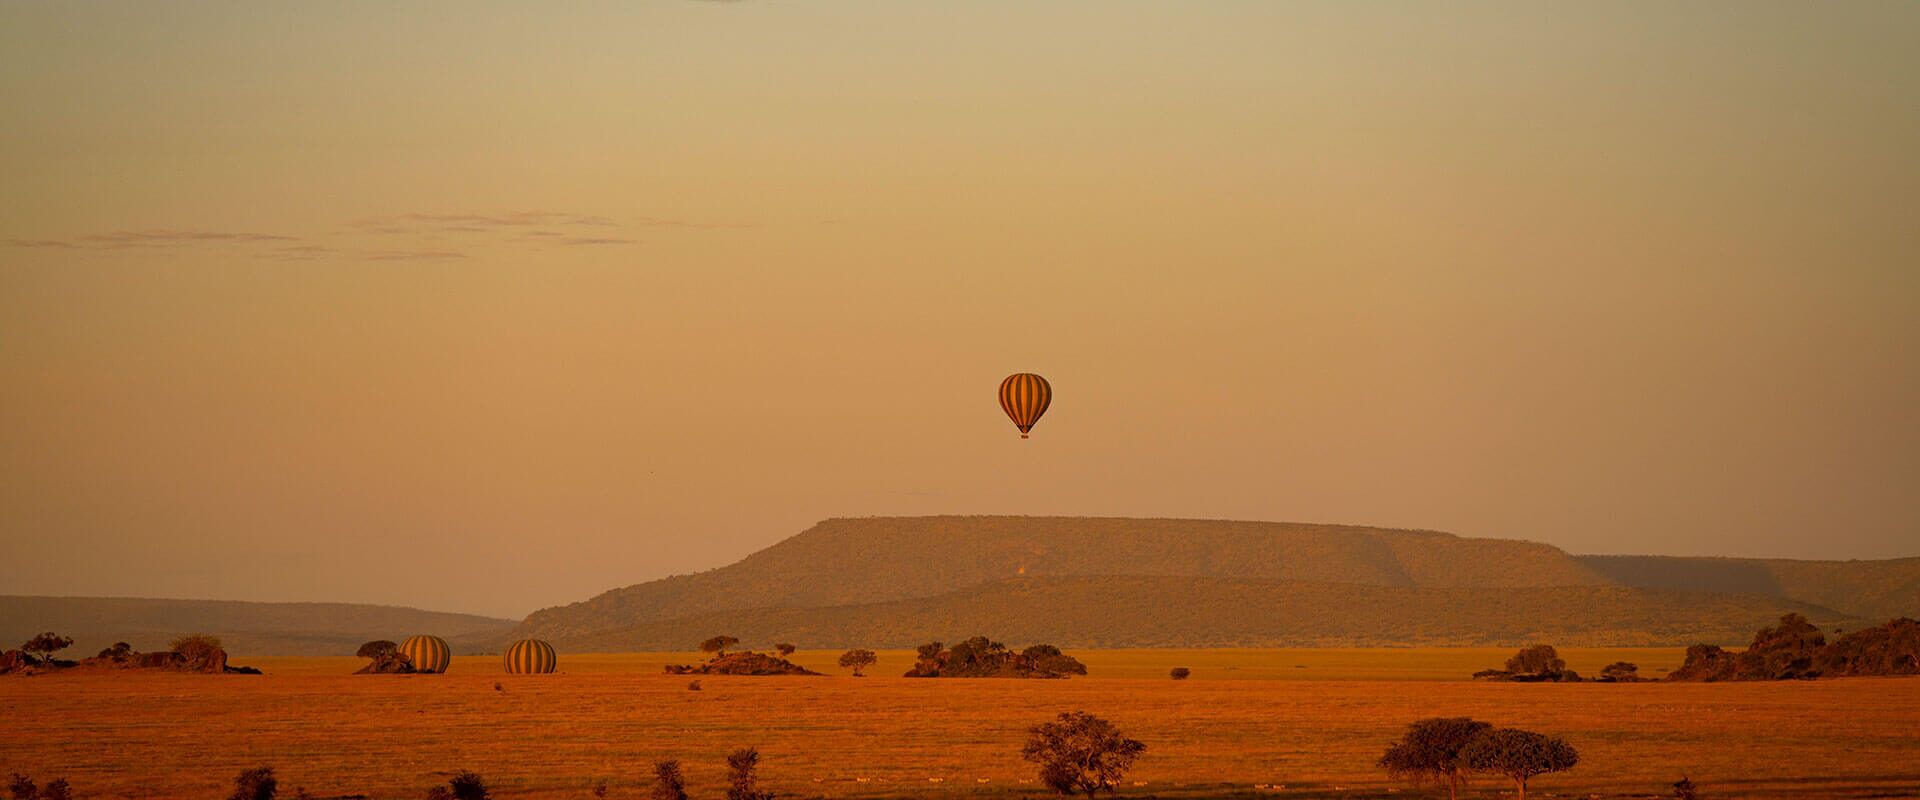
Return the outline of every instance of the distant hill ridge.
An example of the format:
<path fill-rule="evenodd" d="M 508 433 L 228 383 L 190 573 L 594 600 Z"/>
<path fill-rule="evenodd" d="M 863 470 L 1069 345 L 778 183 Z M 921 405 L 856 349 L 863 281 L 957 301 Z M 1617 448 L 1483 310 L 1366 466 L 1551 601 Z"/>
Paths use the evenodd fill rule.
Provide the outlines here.
<path fill-rule="evenodd" d="M 679 649 L 712 633 L 780 638 L 812 646 L 896 646 L 977 633 L 1075 646 L 1162 646 L 1328 644 L 1501 644 L 1545 636 L 1563 644 L 1685 644 L 1720 637 L 1733 642 L 1790 609 L 1827 624 L 1849 624 L 1920 611 L 1920 559 L 1867 562 L 1805 562 L 1570 555 L 1552 545 L 1424 531 L 1314 524 L 1170 519 L 938 516 L 934 517 L 831 519 L 726 567 L 614 589 L 585 601 L 533 613 L 515 631 L 576 650 Z"/>
<path fill-rule="evenodd" d="M 351 655 L 360 643 L 379 638 L 397 639 L 414 633 L 431 632 L 447 638 L 459 652 L 496 649 L 515 622 L 475 615 L 366 604 L 330 603 L 281 603 L 143 598 L 20 596 L 0 596 L 0 647 L 13 647 L 40 632 L 52 630 L 77 640 L 67 657 L 89 655 L 118 641 L 127 641 L 137 650 L 163 650 L 173 638 L 190 633 L 210 633 L 221 638 L 226 649 L 234 655 Z"/>

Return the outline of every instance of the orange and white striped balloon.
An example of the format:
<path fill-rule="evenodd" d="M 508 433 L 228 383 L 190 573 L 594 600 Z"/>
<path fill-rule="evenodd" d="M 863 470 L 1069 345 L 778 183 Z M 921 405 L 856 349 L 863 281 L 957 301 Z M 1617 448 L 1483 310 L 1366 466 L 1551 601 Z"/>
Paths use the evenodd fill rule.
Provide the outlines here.
<path fill-rule="evenodd" d="M 429 673 L 444 673 L 451 664 L 451 648 L 445 640 L 433 635 L 416 635 L 408 638 L 400 645 L 400 652 L 408 656 L 416 672 Z"/>
<path fill-rule="evenodd" d="M 555 649 L 548 642 L 532 639 L 516 641 L 505 651 L 504 658 L 505 671 L 510 674 L 543 674 L 555 672 L 557 666 L 557 657 Z"/>
<path fill-rule="evenodd" d="M 999 398 L 1002 408 L 1019 430 L 1023 439 L 1027 438 L 1030 431 L 1050 405 L 1052 391 L 1049 383 L 1040 375 L 1029 373 L 1017 373 L 1006 378 L 1000 386 Z"/>

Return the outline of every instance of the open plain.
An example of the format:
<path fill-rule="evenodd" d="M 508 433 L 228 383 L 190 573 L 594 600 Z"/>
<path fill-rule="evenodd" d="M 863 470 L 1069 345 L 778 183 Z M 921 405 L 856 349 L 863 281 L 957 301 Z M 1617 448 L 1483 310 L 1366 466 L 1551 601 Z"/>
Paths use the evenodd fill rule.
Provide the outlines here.
<path fill-rule="evenodd" d="M 764 785 L 787 797 L 955 797 L 1040 795 L 1031 767 L 1018 757 L 1024 729 L 1061 711 L 1083 709 L 1105 716 L 1148 745 L 1123 796 L 1422 797 L 1378 772 L 1372 762 L 1405 723 L 1425 716 L 1460 715 L 1562 735 L 1581 751 L 1581 764 L 1570 773 L 1538 777 L 1532 786 L 1541 796 L 1668 797 L 1673 780 L 1689 775 L 1713 797 L 1920 797 L 1920 681 L 1899 678 L 1726 684 L 1489 684 L 1463 679 L 1472 669 L 1497 665 L 1508 650 L 1464 649 L 1082 651 L 1092 675 L 1060 681 L 899 679 L 912 654 L 891 650 L 860 680 L 831 664 L 836 653 L 802 651 L 796 661 L 832 674 L 825 677 L 705 677 L 698 692 L 660 666 L 693 661 L 695 654 L 564 655 L 559 675 L 506 676 L 495 657 L 461 657 L 441 676 L 353 676 L 354 658 L 239 658 L 267 675 L 71 674 L 0 680 L 0 701 L 12 732 L 0 742 L 0 770 L 69 779 L 81 797 L 221 798 L 234 773 L 271 764 L 286 787 L 303 786 L 318 797 L 417 798 L 459 769 L 480 772 L 502 798 L 587 798 L 603 782 L 612 798 L 643 798 L 654 759 L 682 759 L 695 797 L 720 797 L 724 753 L 738 747 L 759 747 Z M 1679 649 L 1566 649 L 1570 666 L 1587 674 L 1615 658 L 1635 661 L 1655 676 L 1679 662 Z M 1471 789 L 1490 798 L 1508 787 L 1482 778 Z M 1172 665 L 1194 669 L 1187 682 L 1165 677 Z"/>

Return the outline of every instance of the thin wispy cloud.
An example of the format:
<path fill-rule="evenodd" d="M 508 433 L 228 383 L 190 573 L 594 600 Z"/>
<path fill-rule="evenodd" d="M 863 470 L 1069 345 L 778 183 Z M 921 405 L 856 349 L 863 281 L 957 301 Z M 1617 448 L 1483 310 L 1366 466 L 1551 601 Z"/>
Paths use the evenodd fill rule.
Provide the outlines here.
<path fill-rule="evenodd" d="M 444 246 L 471 235 L 470 243 L 490 242 L 489 247 L 586 247 L 632 245 L 640 242 L 621 233 L 646 229 L 731 229 L 757 227 L 750 223 L 722 223 L 660 217 L 617 218 L 602 215 L 551 211 L 512 211 L 491 213 L 461 212 L 415 212 L 361 218 L 316 238 L 269 233 L 190 228 L 123 229 L 64 238 L 17 238 L 0 241 L 10 247 L 88 250 L 184 249 L 194 247 L 250 247 L 253 256 L 269 260 L 292 261 L 327 259 L 357 259 L 377 261 L 420 261 L 468 258 L 461 246 Z M 411 243 L 424 246 L 405 247 L 401 239 L 415 237 Z M 384 239 L 390 246 L 378 246 Z"/>
<path fill-rule="evenodd" d="M 367 233 L 398 234 L 428 232 L 453 233 L 481 233 L 535 227 L 618 227 L 618 223 L 607 217 L 566 212 L 523 211 L 492 214 L 466 213 L 411 213 L 380 217 L 363 218 L 350 223 L 351 227 Z"/>
<path fill-rule="evenodd" d="M 78 236 L 71 239 L 8 239 L 9 246 L 72 249 L 117 249 L 174 247 L 197 244 L 244 244 L 299 241 L 299 237 L 274 234 L 185 229 L 146 229 L 142 230 L 122 230 Z"/>
<path fill-rule="evenodd" d="M 285 241 L 298 241 L 298 237 L 281 235 L 252 233 L 199 230 L 150 229 L 146 230 L 124 230 L 79 237 L 79 241 L 93 246 L 108 248 L 170 246 L 182 244 L 227 242 L 246 243 Z"/>
<path fill-rule="evenodd" d="M 462 259 L 467 257 L 465 253 L 449 250 L 390 250 L 386 251 L 373 251 L 356 254 L 359 258 L 376 261 L 428 261 Z"/>

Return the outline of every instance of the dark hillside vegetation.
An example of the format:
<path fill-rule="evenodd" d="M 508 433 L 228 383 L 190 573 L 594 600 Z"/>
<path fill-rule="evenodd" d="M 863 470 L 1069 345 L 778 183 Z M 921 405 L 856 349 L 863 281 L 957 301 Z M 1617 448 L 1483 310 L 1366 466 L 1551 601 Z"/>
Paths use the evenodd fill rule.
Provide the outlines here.
<path fill-rule="evenodd" d="M 1873 620 L 1920 615 L 1920 557 L 1870 561 L 1844 561 L 1648 556 L 1586 556 L 1575 556 L 1577 560 L 1612 581 L 1624 585 L 1648 588 L 1759 594 L 1792 598 Z"/>
<path fill-rule="evenodd" d="M 1316 524 L 1160 519 L 941 516 L 828 520 L 727 567 L 630 586 L 528 616 L 516 634 L 589 650 L 672 649 L 704 629 L 723 629 L 815 647 L 902 647 L 985 629 L 1018 640 L 1056 641 L 1064 646 L 1509 645 L 1544 639 L 1567 645 L 1666 645 L 1744 642 L 1753 629 L 1792 611 L 1831 625 L 1856 626 L 1920 602 L 1920 558 L 1865 563 L 1570 555 L 1546 544 L 1419 531 Z"/>
<path fill-rule="evenodd" d="M 1016 517 L 834 518 L 724 568 L 611 590 L 584 602 L 535 612 L 520 626 L 521 635 L 554 640 L 584 639 L 637 624 L 734 609 L 823 607 L 931 597 L 985 583 L 1019 577 L 1080 577 L 1126 575 L 1343 583 L 1377 586 L 1490 587 L 1601 585 L 1609 582 L 1556 548 L 1531 542 L 1465 538 L 1443 533 L 1328 525 L 1200 520 Z"/>
<path fill-rule="evenodd" d="M 458 653 L 498 649 L 514 622 L 475 615 L 427 611 L 401 607 L 338 603 L 273 603 L 135 598 L 0 596 L 0 641 L 14 641 L 46 629 L 59 630 L 75 638 L 75 649 L 89 652 L 123 641 L 137 650 L 158 650 L 179 636 L 202 631 L 218 636 L 235 655 L 351 655 L 362 642 L 431 631 L 451 641 Z"/>
<path fill-rule="evenodd" d="M 1015 578 L 930 598 L 822 608 L 774 608 L 719 612 L 643 624 L 570 641 L 570 648 L 585 650 L 679 650 L 711 630 L 729 630 L 750 641 L 785 639 L 806 648 L 861 646 L 898 649 L 987 629 L 1010 641 L 1042 641 L 1070 648 L 1427 645 L 1513 646 L 1547 640 L 1567 646 L 1676 645 L 1705 638 L 1732 643 L 1746 640 L 1754 629 L 1795 610 L 1830 624 L 1856 624 L 1855 620 L 1824 609 L 1764 597 L 1585 586 L 1500 591 L 1162 577 Z"/>

